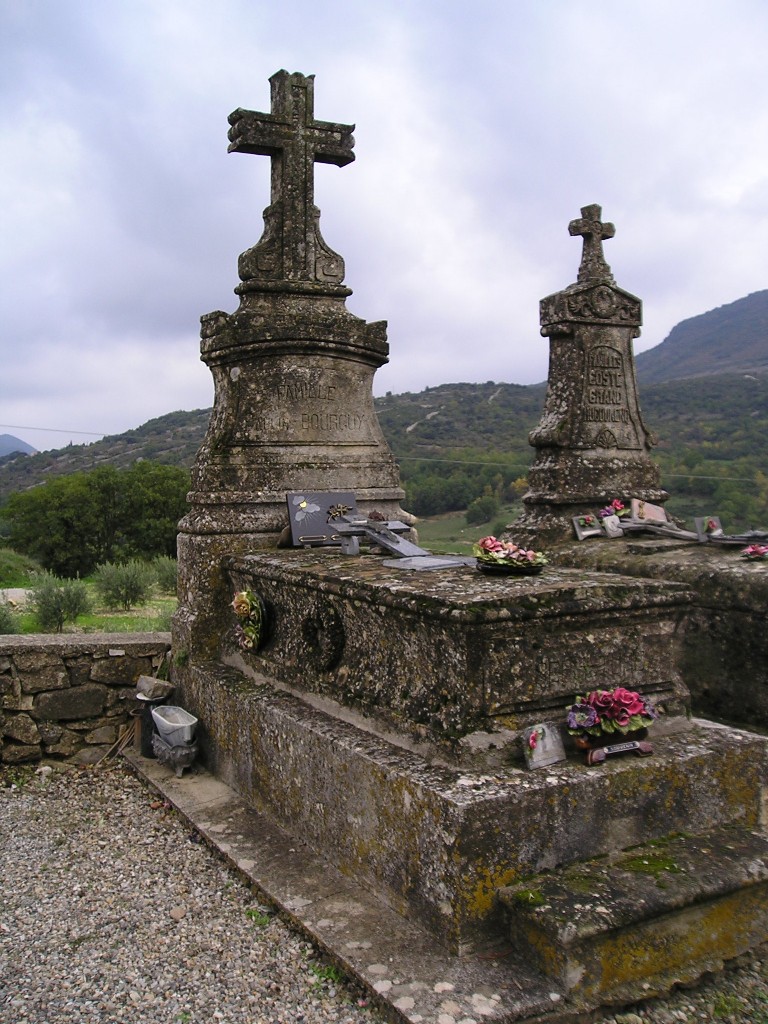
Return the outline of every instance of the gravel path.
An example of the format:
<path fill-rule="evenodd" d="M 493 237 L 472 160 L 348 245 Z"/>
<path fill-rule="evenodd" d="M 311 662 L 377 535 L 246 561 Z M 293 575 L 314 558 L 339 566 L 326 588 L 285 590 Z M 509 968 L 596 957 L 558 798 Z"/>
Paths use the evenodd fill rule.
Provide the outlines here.
<path fill-rule="evenodd" d="M 381 1024 L 382 1019 L 359 991 L 345 983 L 313 947 L 267 911 L 238 877 L 208 850 L 178 816 L 119 764 L 96 768 L 0 769 L 0 1023 L 7 1024 L 322 1024 Z M 601 1024 L 728 1024 L 768 1024 L 768 948 L 697 988 L 615 1014 L 596 1017 Z"/>

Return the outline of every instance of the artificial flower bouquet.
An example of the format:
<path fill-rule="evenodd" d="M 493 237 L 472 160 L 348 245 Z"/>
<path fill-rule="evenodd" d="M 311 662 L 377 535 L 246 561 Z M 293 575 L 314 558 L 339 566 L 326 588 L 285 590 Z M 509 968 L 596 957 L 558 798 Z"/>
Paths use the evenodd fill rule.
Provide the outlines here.
<path fill-rule="evenodd" d="M 597 689 L 582 696 L 577 696 L 574 704 L 567 711 L 567 729 L 570 734 L 578 738 L 599 737 L 614 733 L 625 735 L 636 730 L 647 728 L 658 716 L 652 702 L 640 694 L 622 687 L 617 687 L 612 690 Z"/>
<path fill-rule="evenodd" d="M 474 545 L 473 552 L 481 565 L 492 566 L 498 566 L 503 568 L 542 567 L 547 564 L 548 560 L 543 552 L 521 547 L 510 541 L 502 541 L 493 536 L 486 536 Z"/>
<path fill-rule="evenodd" d="M 630 509 L 626 507 L 620 499 L 616 498 L 604 507 L 599 510 L 598 515 L 602 520 L 611 516 L 617 516 L 620 518 L 630 515 Z"/>
<path fill-rule="evenodd" d="M 746 547 L 740 552 L 742 557 L 750 561 L 768 561 L 768 545 L 753 543 Z"/>
<path fill-rule="evenodd" d="M 235 635 L 239 645 L 242 649 L 252 651 L 257 650 L 263 637 L 264 624 L 264 606 L 260 599 L 249 589 L 235 593 L 231 606 L 239 620 L 238 624 L 235 628 Z"/>

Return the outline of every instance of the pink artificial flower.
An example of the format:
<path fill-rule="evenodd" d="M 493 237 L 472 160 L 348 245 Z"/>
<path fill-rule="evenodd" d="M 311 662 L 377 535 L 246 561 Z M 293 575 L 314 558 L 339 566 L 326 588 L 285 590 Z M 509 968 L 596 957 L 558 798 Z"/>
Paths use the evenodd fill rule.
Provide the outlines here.
<path fill-rule="evenodd" d="M 478 541 L 478 545 L 482 550 L 490 552 L 501 552 L 505 546 L 493 536 L 487 536 Z"/>

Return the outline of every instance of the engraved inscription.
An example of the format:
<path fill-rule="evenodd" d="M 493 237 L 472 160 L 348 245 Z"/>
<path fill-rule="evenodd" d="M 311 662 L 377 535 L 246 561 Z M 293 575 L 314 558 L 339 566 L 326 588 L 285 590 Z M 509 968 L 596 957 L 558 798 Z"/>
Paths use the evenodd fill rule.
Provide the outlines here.
<path fill-rule="evenodd" d="M 363 404 L 358 389 L 351 392 L 344 375 L 339 373 L 328 373 L 297 367 L 271 375 L 260 387 L 256 381 L 244 392 L 235 436 L 239 444 L 319 445 L 341 445 L 378 444 L 377 424 Z"/>
<path fill-rule="evenodd" d="M 333 413 L 302 413 L 301 418 L 301 427 L 305 430 L 316 431 L 320 430 L 329 431 L 360 430 L 364 426 L 366 417 L 363 415 L 337 412 Z"/>
<path fill-rule="evenodd" d="M 280 402 L 304 402 L 311 400 L 332 401 L 336 399 L 337 385 L 323 383 L 316 381 L 286 381 L 277 382 L 275 389 L 275 395 Z"/>

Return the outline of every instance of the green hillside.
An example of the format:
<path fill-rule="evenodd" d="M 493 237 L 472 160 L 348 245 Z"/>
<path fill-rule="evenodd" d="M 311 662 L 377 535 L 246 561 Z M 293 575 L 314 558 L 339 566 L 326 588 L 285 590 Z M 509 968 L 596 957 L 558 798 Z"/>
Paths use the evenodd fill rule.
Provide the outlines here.
<path fill-rule="evenodd" d="M 672 496 L 668 508 L 683 519 L 702 514 L 719 514 L 728 528 L 768 527 L 768 289 L 678 324 L 663 343 L 637 357 L 641 405 L 646 422 L 659 438 L 656 450 L 664 485 Z M 519 500 L 534 453 L 526 439 L 540 417 L 545 397 L 545 384 L 526 386 L 488 381 L 484 384 L 456 383 L 378 398 L 374 401 L 382 427 L 399 463 L 409 509 L 422 516 L 467 509 L 481 501 L 484 513 Z M 0 505 L 12 494 L 57 476 L 107 465 L 126 468 L 140 459 L 190 467 L 204 436 L 210 410 L 169 413 L 130 431 L 91 444 L 31 455 L 10 454 L 0 458 Z"/>

